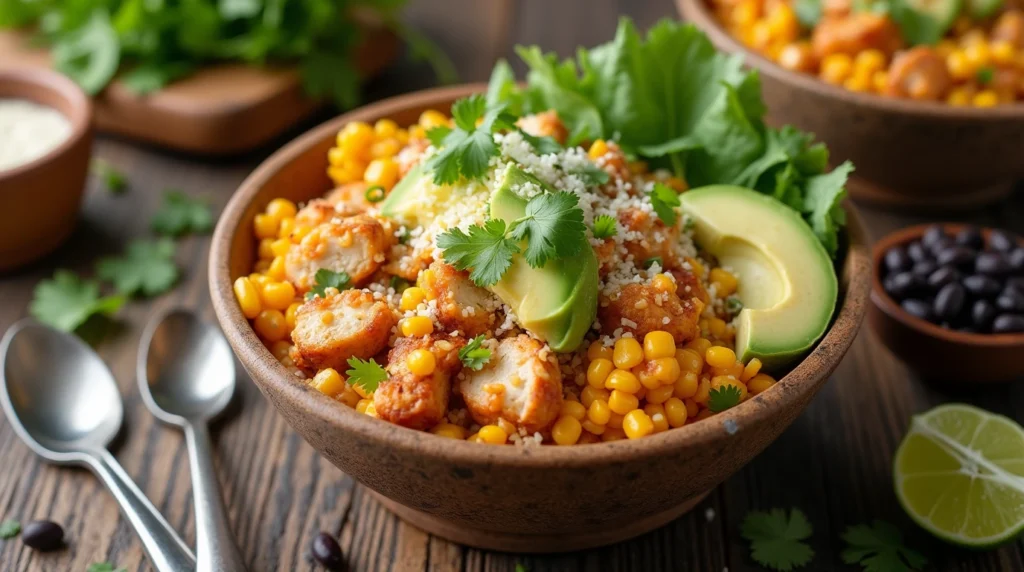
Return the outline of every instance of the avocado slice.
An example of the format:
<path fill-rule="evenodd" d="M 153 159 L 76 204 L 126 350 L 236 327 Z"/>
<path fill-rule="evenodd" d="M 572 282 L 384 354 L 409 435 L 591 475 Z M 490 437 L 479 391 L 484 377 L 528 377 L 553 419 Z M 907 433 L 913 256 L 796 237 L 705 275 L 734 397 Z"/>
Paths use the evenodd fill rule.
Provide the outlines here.
<path fill-rule="evenodd" d="M 512 308 L 522 326 L 546 342 L 557 352 L 569 352 L 577 349 L 595 320 L 598 300 L 599 283 L 597 258 L 586 237 L 579 237 L 582 242 L 579 256 L 548 261 L 542 268 L 532 268 L 521 255 L 514 256 L 511 267 L 491 289 L 500 298 Z M 527 201 L 511 190 L 524 183 L 534 183 L 551 193 L 550 188 L 537 178 L 512 165 L 507 168 L 503 184 L 492 196 L 490 206 L 491 217 L 509 223 L 525 215 Z"/>
<path fill-rule="evenodd" d="M 489 189 L 480 181 L 461 180 L 457 183 L 449 185 L 438 185 L 434 183 L 431 171 L 421 162 L 412 168 L 395 186 L 380 205 L 381 214 L 408 226 L 425 226 L 438 216 L 456 205 L 471 203 L 485 204 L 489 196 Z"/>
<path fill-rule="evenodd" d="M 416 188 L 424 183 L 424 173 L 426 169 L 422 161 L 410 169 L 407 173 L 393 188 L 381 204 L 380 209 L 382 215 L 393 218 L 399 218 L 406 214 L 406 206 L 412 203 Z"/>
<path fill-rule="evenodd" d="M 709 186 L 684 192 L 680 197 L 682 211 L 693 219 L 696 243 L 716 257 L 722 266 L 732 269 L 739 277 L 738 295 L 744 306 L 737 318 L 736 353 L 743 362 L 758 357 L 766 371 L 777 371 L 801 357 L 819 340 L 828 327 L 837 301 L 838 283 L 831 259 L 818 239 L 797 212 L 770 197 L 746 188 L 731 186 Z"/>

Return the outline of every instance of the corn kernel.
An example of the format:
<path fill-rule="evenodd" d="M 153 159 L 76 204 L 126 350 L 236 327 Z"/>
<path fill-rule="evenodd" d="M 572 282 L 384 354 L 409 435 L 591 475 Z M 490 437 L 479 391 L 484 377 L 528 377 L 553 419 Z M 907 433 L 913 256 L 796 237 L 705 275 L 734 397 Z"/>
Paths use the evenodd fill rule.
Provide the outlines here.
<path fill-rule="evenodd" d="M 448 118 L 442 113 L 435 110 L 426 110 L 421 115 L 418 122 L 419 126 L 428 131 L 434 128 L 448 125 Z"/>
<path fill-rule="evenodd" d="M 773 386 L 776 382 L 772 377 L 766 374 L 760 373 L 751 378 L 747 385 L 749 392 L 754 395 L 757 395 Z"/>
<path fill-rule="evenodd" d="M 507 435 L 511 435 L 517 431 L 515 425 L 503 418 L 498 418 L 496 425 L 503 430 Z"/>
<path fill-rule="evenodd" d="M 605 425 L 609 422 L 612 412 L 606 400 L 600 399 L 594 399 L 587 410 L 587 419 L 591 422 L 598 425 Z"/>
<path fill-rule="evenodd" d="M 835 53 L 827 56 L 822 60 L 819 75 L 826 82 L 834 84 L 840 84 L 846 80 L 852 72 L 853 66 L 853 62 L 851 57 L 844 53 Z"/>
<path fill-rule="evenodd" d="M 353 155 L 364 155 L 374 138 L 374 129 L 365 122 L 353 122 L 346 125 L 339 133 L 337 137 L 336 144 L 345 151 Z"/>
<path fill-rule="evenodd" d="M 287 309 L 294 299 L 296 294 L 294 286 L 288 282 L 269 282 L 262 287 L 260 296 L 262 305 L 266 308 L 283 311 Z"/>
<path fill-rule="evenodd" d="M 771 33 L 771 37 L 775 42 L 787 43 L 796 39 L 799 34 L 800 28 L 800 24 L 793 9 L 789 4 L 781 3 L 776 3 L 768 18 L 768 26 Z"/>
<path fill-rule="evenodd" d="M 745 366 L 740 377 L 740 381 L 746 382 L 758 374 L 762 366 L 762 362 L 757 358 L 752 358 Z"/>
<path fill-rule="evenodd" d="M 421 288 L 416 286 L 413 286 L 406 289 L 402 294 L 400 304 L 400 310 L 407 311 L 415 310 L 419 305 L 425 301 L 426 297 L 425 291 Z"/>
<path fill-rule="evenodd" d="M 621 429 L 624 416 L 625 415 L 613 412 L 609 415 L 609 420 L 606 426 L 613 429 Z"/>
<path fill-rule="evenodd" d="M 615 391 L 620 391 L 631 394 L 637 393 L 640 389 L 641 385 L 636 375 L 627 370 L 617 369 L 609 373 L 604 385 L 606 389 L 613 390 L 613 396 Z"/>
<path fill-rule="evenodd" d="M 963 48 L 963 53 L 969 66 L 974 70 L 978 70 L 991 64 L 992 62 L 991 52 L 987 43 L 983 42 L 978 42 L 967 45 Z"/>
<path fill-rule="evenodd" d="M 399 127 L 395 121 L 384 118 L 386 119 L 381 119 L 375 122 L 374 127 L 374 132 L 377 137 L 384 138 L 393 137 L 398 132 Z"/>
<path fill-rule="evenodd" d="M 601 435 L 606 431 L 606 426 L 596 424 L 587 419 L 582 421 L 581 425 L 584 430 L 593 435 Z M 585 442 L 581 440 L 577 442 L 579 443 Z"/>
<path fill-rule="evenodd" d="M 374 159 L 367 167 L 364 174 L 364 180 L 371 185 L 378 185 L 387 190 L 391 189 L 397 181 L 399 172 L 399 168 L 396 162 L 391 159 Z"/>
<path fill-rule="evenodd" d="M 621 440 L 626 438 L 625 433 L 620 429 L 616 429 L 608 428 L 601 436 L 601 442 L 608 442 Z"/>
<path fill-rule="evenodd" d="M 285 317 L 286 323 L 288 330 L 294 330 L 296 323 L 296 313 L 298 309 L 302 304 L 298 302 L 292 302 L 287 308 L 285 312 Z"/>
<path fill-rule="evenodd" d="M 286 238 L 279 238 L 271 242 L 271 251 L 274 257 L 286 255 L 292 244 L 290 240 Z"/>
<path fill-rule="evenodd" d="M 268 347 L 274 357 L 279 361 L 289 355 L 291 347 L 292 347 L 290 342 L 285 340 L 280 340 L 273 343 Z"/>
<path fill-rule="evenodd" d="M 698 403 L 692 398 L 688 398 L 683 400 L 687 410 L 687 415 L 688 419 L 696 417 L 700 411 L 700 407 Z"/>
<path fill-rule="evenodd" d="M 286 277 L 285 261 L 285 257 L 281 256 L 276 256 L 271 262 L 266 271 L 268 280 L 284 281 Z"/>
<path fill-rule="evenodd" d="M 639 364 L 643 359 L 643 351 L 639 342 L 633 338 L 621 338 L 615 342 L 612 361 L 619 369 L 630 369 Z"/>
<path fill-rule="evenodd" d="M 292 201 L 282 198 L 277 198 L 270 201 L 266 208 L 266 214 L 273 216 L 281 220 L 295 216 L 297 212 L 297 207 Z"/>
<path fill-rule="evenodd" d="M 273 238 L 265 238 L 260 240 L 258 248 L 258 258 L 268 260 L 273 258 L 275 256 L 273 252 L 272 247 L 273 243 L 275 242 Z"/>
<path fill-rule="evenodd" d="M 736 359 L 734 351 L 728 348 L 720 346 L 714 346 L 707 349 L 705 355 L 705 359 L 709 366 L 723 368 L 730 367 L 735 363 Z"/>
<path fill-rule="evenodd" d="M 650 418 L 653 424 L 654 429 L 653 432 L 658 433 L 669 429 L 669 424 L 664 407 L 660 404 L 648 404 L 644 406 L 643 410 Z"/>
<path fill-rule="evenodd" d="M 698 373 L 702 370 L 704 361 L 702 354 L 693 349 L 683 348 L 676 351 L 675 356 L 680 368 L 681 372 L 685 373 L 687 372 Z"/>
<path fill-rule="evenodd" d="M 645 335 L 643 347 L 644 357 L 647 360 L 653 360 L 661 358 L 666 358 L 674 356 L 676 348 L 673 336 L 669 332 L 659 330 L 650 332 Z"/>
<path fill-rule="evenodd" d="M 269 238 L 277 238 L 280 221 L 278 217 L 266 214 L 256 214 L 253 219 L 254 231 L 255 236 L 260 239 Z"/>
<path fill-rule="evenodd" d="M 889 76 L 887 71 L 881 70 L 873 73 L 871 77 L 871 87 L 873 91 L 880 94 L 884 94 L 888 90 Z"/>
<path fill-rule="evenodd" d="M 355 407 L 360 400 L 360 396 L 349 388 L 346 388 L 346 390 L 342 392 L 342 394 L 336 398 L 344 404 L 349 407 L 355 408 Z"/>
<path fill-rule="evenodd" d="M 661 404 L 666 402 L 673 397 L 675 389 L 675 385 L 666 385 L 653 389 L 647 391 L 646 400 L 649 404 Z"/>
<path fill-rule="evenodd" d="M 703 406 L 707 405 L 709 399 L 710 389 L 710 379 L 706 377 L 701 377 L 698 383 L 697 393 L 692 398 L 695 402 Z"/>
<path fill-rule="evenodd" d="M 651 434 L 654 430 L 654 425 L 651 419 L 643 410 L 638 409 L 634 409 L 624 416 L 623 423 L 623 430 L 629 439 L 637 439 Z"/>
<path fill-rule="evenodd" d="M 233 290 L 243 314 L 247 319 L 254 319 L 259 315 L 262 309 L 262 303 L 256 287 L 248 277 L 240 277 L 233 283 Z"/>
<path fill-rule="evenodd" d="M 318 372 L 312 381 L 312 386 L 325 395 L 333 398 L 341 394 L 345 389 L 345 383 L 340 374 L 332 368 L 328 368 Z"/>
<path fill-rule="evenodd" d="M 486 444 L 499 445 L 506 443 L 508 436 L 506 432 L 496 425 L 486 425 L 481 428 L 477 434 L 479 441 Z"/>
<path fill-rule="evenodd" d="M 376 141 L 371 147 L 371 157 L 375 159 L 389 159 L 398 154 L 401 149 L 401 145 L 397 139 L 390 138 Z"/>
<path fill-rule="evenodd" d="M 736 292 L 738 282 L 735 276 L 729 272 L 721 268 L 713 268 L 710 272 L 709 279 L 712 285 L 716 287 L 716 292 L 719 297 L 724 298 Z"/>
<path fill-rule="evenodd" d="M 411 316 L 411 317 L 403 319 L 400 327 L 402 335 L 406 337 L 420 337 L 428 335 L 432 333 L 435 328 L 431 319 L 425 316 Z"/>
<path fill-rule="evenodd" d="M 587 410 L 580 402 L 565 400 L 562 405 L 561 410 L 561 416 L 569 416 L 582 421 L 587 414 Z"/>
<path fill-rule="evenodd" d="M 551 431 L 551 435 L 556 444 L 561 445 L 572 445 L 577 442 L 582 432 L 582 426 L 580 422 L 577 418 L 563 414 L 553 425 Z"/>
<path fill-rule="evenodd" d="M 605 382 L 615 368 L 610 359 L 598 358 L 589 363 L 587 371 L 587 383 L 591 386 L 598 388 L 604 387 Z"/>
<path fill-rule="evenodd" d="M 603 156 L 608 153 L 608 147 L 606 142 L 601 139 L 596 139 L 591 145 L 588 152 L 588 155 L 593 161 Z"/>
<path fill-rule="evenodd" d="M 688 415 L 686 406 L 683 401 L 675 397 L 672 397 L 664 403 L 665 414 L 670 426 L 674 428 L 680 427 L 684 425 Z"/>
<path fill-rule="evenodd" d="M 652 279 L 651 283 L 652 287 L 662 292 L 675 293 L 677 290 L 677 284 L 671 277 L 665 274 L 659 273 Z"/>
<path fill-rule="evenodd" d="M 711 380 L 711 389 L 721 389 L 729 386 L 737 388 L 740 392 L 740 401 L 744 400 L 747 396 L 748 392 L 746 385 L 741 382 L 734 377 L 730 376 L 714 376 Z"/>
<path fill-rule="evenodd" d="M 589 408 L 595 400 L 602 400 L 607 402 L 610 396 L 610 392 L 603 388 L 597 388 L 587 385 L 580 391 L 580 401 L 584 406 Z"/>
<path fill-rule="evenodd" d="M 946 57 L 946 65 L 951 77 L 955 80 L 965 80 L 973 77 L 974 71 L 963 50 L 955 50 Z"/>
<path fill-rule="evenodd" d="M 973 106 L 981 108 L 993 107 L 997 105 L 999 102 L 998 94 L 994 90 L 986 89 L 987 90 L 982 90 L 973 96 L 972 101 Z"/>
<path fill-rule="evenodd" d="M 284 338 L 288 334 L 284 316 L 281 311 L 273 309 L 263 309 L 257 316 L 253 323 L 254 329 L 262 339 L 269 342 L 273 342 Z"/>
<path fill-rule="evenodd" d="M 280 239 L 285 239 L 291 242 L 291 236 L 295 226 L 295 218 L 293 217 L 282 218 L 279 226 L 278 237 Z"/>
<path fill-rule="evenodd" d="M 712 317 L 707 319 L 708 331 L 713 338 L 721 340 L 726 338 L 728 335 L 728 326 L 725 321 L 717 317 Z"/>
<path fill-rule="evenodd" d="M 357 412 L 361 413 L 365 413 L 368 406 L 372 403 L 370 399 L 364 399 L 366 398 L 360 400 L 357 404 L 355 408 Z"/>
<path fill-rule="evenodd" d="M 694 419 L 696 421 L 700 421 L 709 418 L 715 414 L 709 409 L 705 409 L 700 411 Z"/>
<path fill-rule="evenodd" d="M 884 53 L 877 49 L 867 49 L 857 54 L 854 59 L 853 64 L 856 75 L 863 75 L 866 77 L 886 67 L 886 57 Z"/>
<path fill-rule="evenodd" d="M 1016 59 L 1016 52 L 1012 43 L 1005 41 L 996 41 L 991 46 L 990 51 L 992 60 L 997 64 L 1005 66 L 1009 66 L 1014 64 Z"/>
<path fill-rule="evenodd" d="M 457 439 L 461 440 L 466 438 L 466 430 L 462 427 L 449 423 L 441 423 L 430 430 L 431 433 L 443 437 Z"/>
<path fill-rule="evenodd" d="M 683 399 L 695 397 L 699 387 L 699 375 L 694 372 L 688 372 L 681 375 L 673 386 L 674 390 L 673 395 L 678 398 Z"/>
<path fill-rule="evenodd" d="M 636 409 L 639 403 L 639 399 L 635 395 L 617 389 L 612 391 L 608 401 L 609 408 L 614 412 L 623 415 L 634 409 Z"/>
<path fill-rule="evenodd" d="M 587 356 L 589 360 L 595 360 L 601 358 L 612 360 L 613 356 L 613 351 L 612 347 L 604 345 L 601 341 L 592 342 L 588 348 Z"/>
<path fill-rule="evenodd" d="M 869 92 L 872 86 L 870 76 L 857 72 L 843 82 L 843 86 L 848 90 L 856 92 Z"/>
<path fill-rule="evenodd" d="M 696 351 L 699 356 L 704 356 L 708 348 L 709 348 L 713 345 L 711 341 L 705 338 L 696 338 L 689 342 L 683 347 L 686 349 L 691 349 Z"/>
<path fill-rule="evenodd" d="M 419 376 L 425 376 L 430 375 L 436 370 L 436 358 L 431 352 L 425 349 L 418 349 L 411 352 L 406 359 L 406 365 L 413 374 Z"/>
<path fill-rule="evenodd" d="M 361 384 L 356 384 L 351 386 L 351 389 L 358 395 L 363 398 L 371 398 L 373 394 L 373 391 L 369 391 Z"/>

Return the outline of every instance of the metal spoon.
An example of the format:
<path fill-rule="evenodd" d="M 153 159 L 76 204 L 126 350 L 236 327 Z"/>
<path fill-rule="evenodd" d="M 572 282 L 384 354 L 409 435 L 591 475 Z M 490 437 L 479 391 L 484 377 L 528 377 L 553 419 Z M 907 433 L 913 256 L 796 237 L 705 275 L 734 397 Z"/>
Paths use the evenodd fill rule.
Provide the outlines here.
<path fill-rule="evenodd" d="M 47 327 L 30 320 L 22 320 L 10 328 L 0 342 L 0 402 L 13 429 L 34 452 L 53 464 L 85 466 L 92 470 L 113 494 L 125 516 L 138 535 L 154 568 L 160 572 L 179 572 L 194 570 L 195 558 L 188 547 L 130 478 L 106 448 L 117 433 L 123 421 L 123 405 L 113 376 L 98 355 L 77 337 Z"/>
<path fill-rule="evenodd" d="M 190 312 L 178 309 L 157 318 L 148 325 L 141 341 L 137 369 L 138 381 L 143 400 L 150 411 L 163 422 L 180 427 L 184 430 L 188 447 L 194 499 L 197 546 L 197 572 L 245 571 L 244 560 L 232 535 L 217 480 L 207 422 L 221 413 L 229 403 L 235 388 L 234 356 L 220 329 L 201 320 Z"/>

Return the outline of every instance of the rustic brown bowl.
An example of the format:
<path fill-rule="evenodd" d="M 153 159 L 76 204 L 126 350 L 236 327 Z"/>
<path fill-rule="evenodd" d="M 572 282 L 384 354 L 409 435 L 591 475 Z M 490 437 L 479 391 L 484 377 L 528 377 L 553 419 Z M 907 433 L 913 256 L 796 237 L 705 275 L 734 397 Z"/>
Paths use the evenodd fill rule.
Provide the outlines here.
<path fill-rule="evenodd" d="M 93 108 L 90 100 L 74 82 L 55 72 L 41 69 L 0 70 L 0 99 L 9 98 L 27 99 L 54 108 L 67 117 L 73 128 L 68 139 L 43 156 L 20 166 L 0 171 L 0 272 L 12 270 L 52 251 L 66 239 L 74 228 L 81 204 L 89 163 L 93 135 L 92 120 Z"/>
<path fill-rule="evenodd" d="M 390 118 L 400 124 L 412 124 L 425 109 L 447 110 L 455 99 L 486 89 L 480 84 L 434 89 L 393 98 L 342 115 L 308 132 L 270 157 L 241 186 L 222 213 L 213 238 L 209 269 L 211 293 L 216 314 L 235 352 L 260 389 L 299 433 L 331 462 L 377 493 L 378 500 L 405 520 L 432 533 L 471 546 L 517 552 L 555 552 L 588 548 L 623 540 L 661 526 L 689 510 L 709 492 L 772 442 L 800 413 L 841 360 L 855 336 L 866 309 L 870 281 L 865 229 L 855 211 L 850 209 L 848 243 L 841 266 L 840 303 L 834 323 L 819 345 L 772 389 L 709 420 L 637 440 L 564 447 L 496 447 L 449 439 L 400 427 L 355 412 L 299 382 L 272 357 L 241 313 L 232 292 L 233 279 L 249 273 L 257 251 L 251 228 L 252 217 L 278 196 L 304 202 L 330 190 L 326 156 L 338 130 L 348 122 Z"/>
<path fill-rule="evenodd" d="M 742 54 L 746 64 L 760 71 L 764 96 L 772 123 L 789 124 L 813 133 L 828 145 L 834 164 L 849 159 L 857 168 L 849 187 L 852 198 L 884 207 L 919 211 L 923 209 L 943 210 L 984 205 L 1008 195 L 1014 181 L 1024 177 L 1024 105 L 1018 104 L 985 109 L 949 106 L 943 103 L 912 101 L 854 92 L 826 83 L 811 75 L 789 71 L 744 46 L 721 27 L 704 0 L 675 0 L 683 17 L 704 31 L 717 48 L 728 53 Z"/>
<path fill-rule="evenodd" d="M 872 250 L 873 278 L 869 322 L 872 329 L 893 354 L 926 379 L 950 383 L 986 383 L 1010 381 L 1024 376 L 1024 333 L 1006 334 L 974 334 L 948 330 L 914 316 L 902 309 L 897 302 L 886 293 L 881 282 L 885 252 L 894 246 L 906 244 L 921 238 L 931 224 L 923 224 L 902 229 L 887 235 L 876 243 Z M 942 227 L 949 233 L 956 233 L 967 225 L 946 223 Z M 982 229 L 986 241 L 992 229 Z"/>

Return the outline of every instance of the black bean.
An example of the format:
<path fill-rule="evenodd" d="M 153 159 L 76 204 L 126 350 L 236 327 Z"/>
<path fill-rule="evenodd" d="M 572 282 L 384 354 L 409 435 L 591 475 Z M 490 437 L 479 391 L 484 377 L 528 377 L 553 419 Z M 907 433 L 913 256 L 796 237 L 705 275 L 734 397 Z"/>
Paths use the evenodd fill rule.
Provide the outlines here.
<path fill-rule="evenodd" d="M 1012 233 L 1002 230 L 996 229 L 991 232 L 989 238 L 989 247 L 998 252 L 1008 252 L 1018 246 L 1018 237 Z"/>
<path fill-rule="evenodd" d="M 921 289 L 923 285 L 922 279 L 918 276 L 910 272 L 904 272 L 891 276 L 888 281 L 888 293 L 898 300 L 902 300 L 908 296 L 913 294 Z"/>
<path fill-rule="evenodd" d="M 936 255 L 936 261 L 941 266 L 951 265 L 958 266 L 966 266 L 972 263 L 976 257 L 976 253 L 972 250 L 966 247 L 960 246 L 954 246 L 943 250 Z"/>
<path fill-rule="evenodd" d="M 1006 285 L 1019 291 L 1024 292 L 1024 277 L 1011 277 L 1006 279 Z"/>
<path fill-rule="evenodd" d="M 64 542 L 64 529 L 58 524 L 51 521 L 34 521 L 27 524 L 23 529 L 21 534 L 22 542 L 26 545 L 36 550 L 43 552 L 55 550 L 63 546 Z"/>
<path fill-rule="evenodd" d="M 942 227 L 937 224 L 935 224 L 928 227 L 922 235 L 922 242 L 925 246 L 929 246 L 937 241 L 947 237 Z"/>
<path fill-rule="evenodd" d="M 946 266 L 938 269 L 929 275 L 927 282 L 929 287 L 936 290 L 941 288 L 949 283 L 958 281 L 960 278 L 960 273 L 953 267 Z"/>
<path fill-rule="evenodd" d="M 927 247 L 933 256 L 937 256 L 938 253 L 949 248 L 956 246 L 955 241 L 951 238 L 947 237 L 943 237 L 936 240 Z"/>
<path fill-rule="evenodd" d="M 910 314 L 916 317 L 929 321 L 933 321 L 932 306 L 930 303 L 917 299 L 910 298 L 902 301 L 901 303 L 901 307 Z"/>
<path fill-rule="evenodd" d="M 1013 288 L 1005 288 L 996 300 L 996 307 L 1000 310 L 1006 312 L 1024 312 L 1024 294 Z"/>
<path fill-rule="evenodd" d="M 1019 247 L 1013 250 L 1006 258 L 1012 270 L 1017 273 L 1024 272 L 1024 248 Z"/>
<path fill-rule="evenodd" d="M 343 565 L 343 555 L 340 547 L 336 540 L 330 535 L 324 532 L 320 532 L 314 538 L 312 546 L 312 553 L 315 559 L 323 566 L 329 570 L 341 570 Z"/>
<path fill-rule="evenodd" d="M 978 227 L 972 226 L 967 226 L 957 233 L 955 240 L 957 245 L 969 247 L 976 250 L 981 250 L 985 245 L 983 236 Z"/>
<path fill-rule="evenodd" d="M 996 315 L 996 310 L 992 303 L 985 300 L 978 300 L 973 305 L 971 311 L 971 320 L 974 326 L 980 331 L 987 331 L 991 326 L 992 322 Z"/>
<path fill-rule="evenodd" d="M 1003 333 L 1020 332 L 1024 331 L 1024 316 L 1009 314 L 1003 314 L 996 317 L 991 330 L 995 333 Z"/>
<path fill-rule="evenodd" d="M 922 282 L 926 283 L 931 274 L 935 272 L 938 268 L 938 265 L 931 261 L 924 261 L 915 263 L 911 271 L 915 275 L 920 278 Z"/>
<path fill-rule="evenodd" d="M 962 282 L 963 286 L 972 294 L 978 297 L 989 298 L 996 296 L 1001 290 L 1001 286 L 998 280 L 989 276 L 981 275 L 972 275 L 964 278 Z"/>
<path fill-rule="evenodd" d="M 912 262 L 907 254 L 905 249 L 900 246 L 895 246 L 887 251 L 884 258 L 885 265 L 889 272 L 898 272 L 911 269 Z"/>
<path fill-rule="evenodd" d="M 937 318 L 948 320 L 953 320 L 961 312 L 966 296 L 966 292 L 961 284 L 953 282 L 946 285 L 940 289 L 935 298 L 933 304 L 933 312 Z"/>
<path fill-rule="evenodd" d="M 911 242 L 907 247 L 907 255 L 915 262 L 929 261 L 933 258 L 924 247 L 920 241 Z"/>
<path fill-rule="evenodd" d="M 991 275 L 1001 275 L 1009 273 L 1011 269 L 1010 264 L 1002 254 L 993 252 L 983 252 L 978 254 L 974 261 L 974 265 L 976 273 Z"/>

